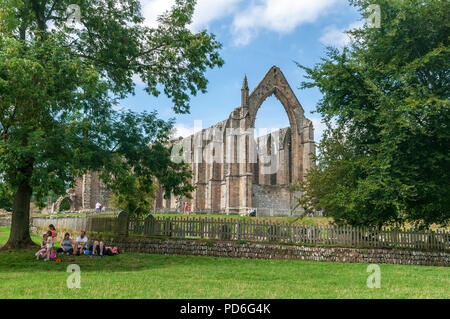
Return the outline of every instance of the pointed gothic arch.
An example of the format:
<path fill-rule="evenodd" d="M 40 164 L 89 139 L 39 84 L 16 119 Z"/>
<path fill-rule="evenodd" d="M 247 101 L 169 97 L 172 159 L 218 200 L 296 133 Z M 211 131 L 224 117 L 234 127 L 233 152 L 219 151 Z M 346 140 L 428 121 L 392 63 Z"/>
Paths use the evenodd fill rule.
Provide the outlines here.
<path fill-rule="evenodd" d="M 268 97 L 274 94 L 284 108 L 287 114 L 289 120 L 291 132 L 292 158 L 292 181 L 302 180 L 305 172 L 305 166 L 311 166 L 304 163 L 307 159 L 308 154 L 304 154 L 302 144 L 314 139 L 312 136 L 304 136 L 305 128 L 310 127 L 310 121 L 305 118 L 303 108 L 291 88 L 284 75 L 278 67 L 273 66 L 259 83 L 247 97 L 242 99 L 248 104 L 243 106 L 247 107 L 249 117 L 248 128 L 254 128 L 257 113 L 261 106 Z"/>
<path fill-rule="evenodd" d="M 191 163 L 193 174 L 192 182 L 198 188 L 192 194 L 192 200 L 188 200 L 189 206 L 194 212 L 219 213 L 239 213 L 246 212 L 250 208 L 258 208 L 258 214 L 266 209 L 266 214 L 273 214 L 275 209 L 277 214 L 291 215 L 291 210 L 296 204 L 295 197 L 300 195 L 293 191 L 290 185 L 303 179 L 306 169 L 314 165 L 309 154 L 314 152 L 314 146 L 312 122 L 305 118 L 303 109 L 301 105 L 280 69 L 273 66 L 250 94 L 246 75 L 241 90 L 241 105 L 233 109 L 227 119 L 211 127 L 181 140 L 173 141 L 183 146 L 185 142 L 189 145 L 186 160 Z M 252 132 L 254 128 L 257 113 L 264 101 L 271 95 L 275 96 L 284 108 L 289 120 L 289 127 L 280 129 L 274 143 L 278 155 L 277 162 L 282 163 L 276 173 L 265 173 L 271 180 L 254 173 L 255 169 L 262 165 L 258 161 L 258 154 L 253 149 L 256 145 Z M 175 203 L 157 200 L 155 211 L 176 211 Z M 198 162 L 198 158 L 212 157 L 216 159 L 216 154 L 221 161 L 212 161 L 204 165 Z M 218 147 L 211 147 L 210 143 L 214 143 L 217 137 Z M 220 134 L 211 134 L 217 129 Z M 269 206 L 272 211 L 268 211 Z"/>

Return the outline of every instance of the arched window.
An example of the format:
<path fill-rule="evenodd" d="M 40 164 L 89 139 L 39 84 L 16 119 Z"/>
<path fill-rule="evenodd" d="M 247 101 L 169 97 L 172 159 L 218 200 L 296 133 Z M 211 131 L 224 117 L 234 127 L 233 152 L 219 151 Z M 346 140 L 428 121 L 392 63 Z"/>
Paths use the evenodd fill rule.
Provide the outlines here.
<path fill-rule="evenodd" d="M 262 185 L 268 185 L 285 184 L 289 183 L 289 159 L 290 153 L 280 152 L 284 139 L 281 139 L 290 125 L 289 119 L 285 109 L 279 100 L 273 95 L 267 98 L 262 104 L 256 114 L 254 132 L 257 151 L 257 162 L 254 166 L 253 173 L 253 182 Z"/>

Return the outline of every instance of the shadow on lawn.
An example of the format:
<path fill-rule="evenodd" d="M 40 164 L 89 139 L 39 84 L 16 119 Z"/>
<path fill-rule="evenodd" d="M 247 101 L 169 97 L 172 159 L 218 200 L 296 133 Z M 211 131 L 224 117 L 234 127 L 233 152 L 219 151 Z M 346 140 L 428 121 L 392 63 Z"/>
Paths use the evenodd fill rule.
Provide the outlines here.
<path fill-rule="evenodd" d="M 72 264 L 76 264 L 80 266 L 82 272 L 125 272 L 164 268 L 169 268 L 178 265 L 191 265 L 193 261 L 194 256 L 173 256 L 131 253 L 126 253 L 115 256 L 104 256 L 101 260 L 97 256 L 92 258 L 85 256 L 75 256 L 59 255 L 49 263 L 41 259 L 37 261 L 35 255 L 37 249 L 25 249 L 23 250 L 0 251 L 0 273 L 25 272 L 57 272 L 66 271 L 68 265 Z M 0 226 L 0 248 L 5 244 L 9 235 L 10 227 Z M 199 265 L 208 264 L 216 257 L 203 257 L 199 259 L 197 258 L 195 263 Z M 33 234 L 30 234 L 34 242 L 37 244 L 41 241 L 40 237 Z M 55 262 L 58 258 L 62 262 Z"/>
<path fill-rule="evenodd" d="M 74 256 L 60 255 L 48 262 L 41 259 L 37 261 L 34 255 L 35 251 L 31 250 L 14 250 L 8 251 L 0 252 L 0 273 L 23 271 L 32 272 L 65 271 L 68 265 L 72 264 L 76 264 L 80 266 L 82 272 L 124 272 L 145 270 L 169 267 L 174 264 L 189 262 L 180 258 L 179 262 L 175 262 L 168 256 L 160 256 L 141 254 L 129 254 L 125 253 L 117 256 L 105 256 L 100 259 L 96 256 L 92 258 L 88 256 Z M 55 259 L 60 259 L 62 262 L 56 262 Z"/>

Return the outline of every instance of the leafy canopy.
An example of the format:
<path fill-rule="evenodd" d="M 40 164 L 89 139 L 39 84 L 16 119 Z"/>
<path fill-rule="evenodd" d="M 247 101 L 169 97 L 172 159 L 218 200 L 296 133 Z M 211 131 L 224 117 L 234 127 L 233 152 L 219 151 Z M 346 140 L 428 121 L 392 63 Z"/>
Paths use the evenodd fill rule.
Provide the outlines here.
<path fill-rule="evenodd" d="M 337 222 L 358 225 L 379 225 L 412 221 L 426 226 L 432 223 L 448 223 L 450 219 L 450 155 L 450 113 L 449 91 L 450 49 L 449 45 L 450 23 L 450 5 L 449 1 L 429 0 L 353 0 L 352 3 L 366 19 L 370 14 L 369 5 L 378 4 L 381 10 L 381 24 L 379 28 L 368 25 L 350 32 L 354 40 L 350 46 L 341 50 L 329 48 L 323 61 L 312 68 L 301 66 L 311 81 L 303 83 L 302 88 L 317 87 L 324 94 L 316 109 L 323 117 L 328 126 L 319 149 L 318 166 L 309 173 L 303 188 L 305 192 L 304 202 L 326 210 Z"/>
<path fill-rule="evenodd" d="M 72 184 L 75 176 L 90 170 L 102 171 L 106 182 L 114 190 L 123 189 L 129 174 L 133 174 L 150 189 L 154 177 L 159 179 L 167 192 L 183 193 L 191 189 L 186 181 L 190 174 L 185 165 L 171 163 L 170 152 L 164 146 L 173 121 L 165 122 L 157 118 L 156 112 L 117 111 L 120 99 L 134 93 L 136 75 L 142 79 L 147 93 L 157 96 L 162 92 L 172 99 L 175 113 L 188 113 L 190 95 L 206 91 L 207 81 L 204 75 L 206 69 L 224 64 L 219 55 L 220 45 L 213 35 L 203 31 L 195 33 L 188 31 L 195 5 L 195 0 L 177 0 L 172 9 L 159 17 L 159 24 L 155 29 L 145 26 L 139 0 L 0 0 L 0 179 L 15 194 L 16 202 L 24 202 L 22 195 L 29 198 L 29 190 L 33 191 L 37 199 L 45 197 L 51 190 L 61 195 Z M 81 13 L 79 23 L 74 26 L 66 23 L 71 14 L 68 6 L 78 4 Z"/>

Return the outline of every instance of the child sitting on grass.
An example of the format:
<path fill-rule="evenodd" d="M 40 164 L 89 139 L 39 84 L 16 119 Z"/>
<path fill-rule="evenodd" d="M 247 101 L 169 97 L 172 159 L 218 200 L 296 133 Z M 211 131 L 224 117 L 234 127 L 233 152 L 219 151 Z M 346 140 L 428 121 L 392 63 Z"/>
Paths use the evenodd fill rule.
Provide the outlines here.
<path fill-rule="evenodd" d="M 43 241 L 41 243 L 41 248 L 35 255 L 38 260 L 42 257 L 46 256 L 47 248 L 47 242 L 48 234 L 46 233 L 44 234 L 43 235 Z"/>

